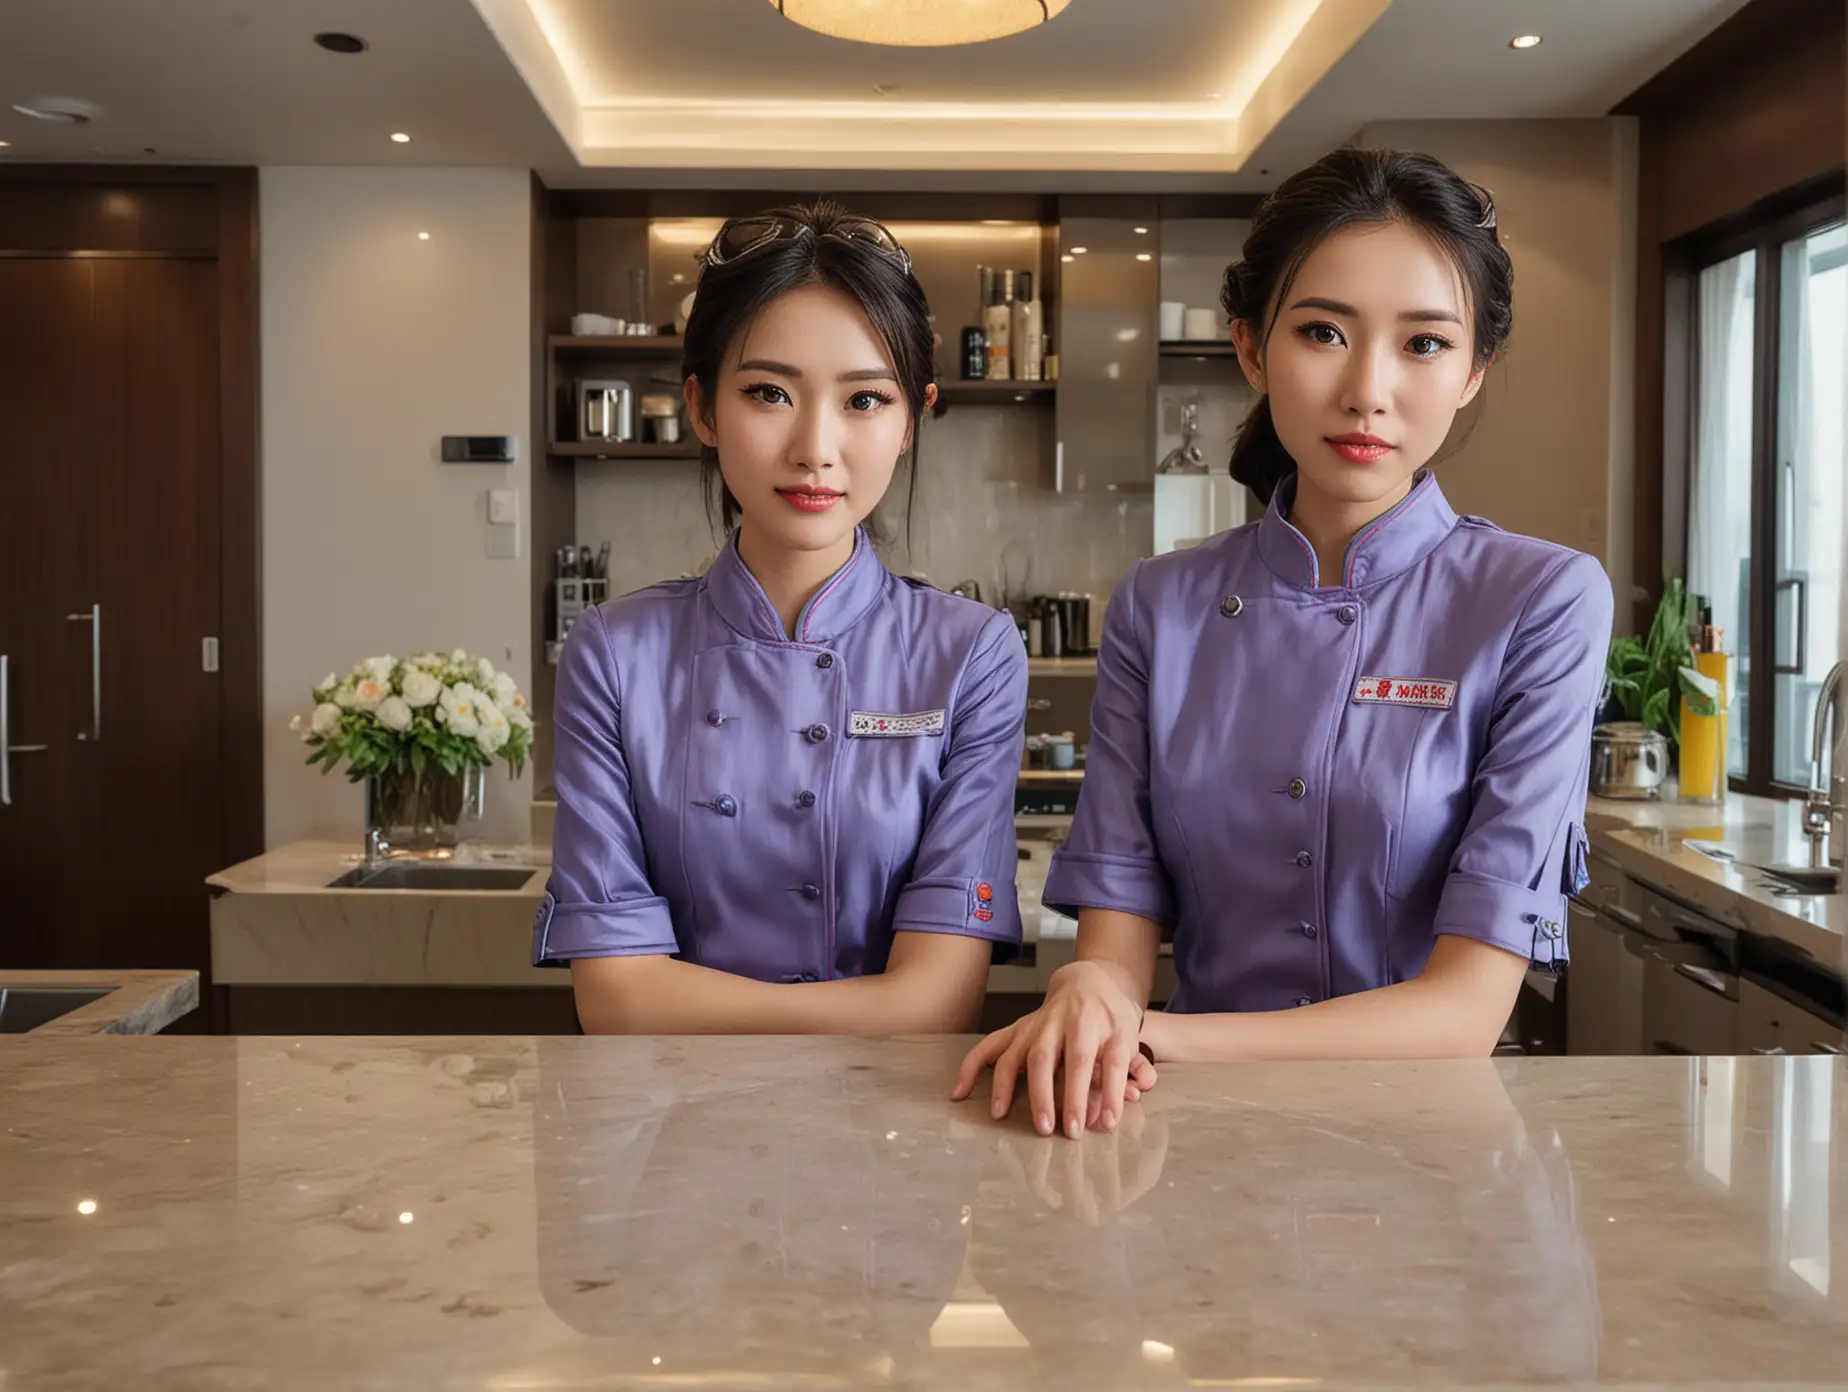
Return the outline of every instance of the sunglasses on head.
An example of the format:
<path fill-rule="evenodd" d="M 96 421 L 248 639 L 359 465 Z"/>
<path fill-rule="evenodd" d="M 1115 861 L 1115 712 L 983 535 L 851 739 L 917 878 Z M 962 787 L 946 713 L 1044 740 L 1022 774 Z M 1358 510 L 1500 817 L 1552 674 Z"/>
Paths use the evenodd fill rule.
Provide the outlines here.
<path fill-rule="evenodd" d="M 704 266 L 722 266 L 749 256 L 774 243 L 817 235 L 841 242 L 865 244 L 894 259 L 908 275 L 912 269 L 908 254 L 883 225 L 869 218 L 845 217 L 834 219 L 826 232 L 818 233 L 811 223 L 777 213 L 730 219 L 725 223 L 701 257 Z"/>

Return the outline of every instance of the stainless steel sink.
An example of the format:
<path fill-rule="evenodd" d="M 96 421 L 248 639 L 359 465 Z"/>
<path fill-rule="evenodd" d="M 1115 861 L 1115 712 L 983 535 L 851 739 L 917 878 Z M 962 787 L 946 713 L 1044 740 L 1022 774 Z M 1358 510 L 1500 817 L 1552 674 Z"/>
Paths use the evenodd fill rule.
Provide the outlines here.
<path fill-rule="evenodd" d="M 13 1034 L 28 1032 L 109 994 L 114 988 L 49 987 L 21 988 L 0 988 L 0 1033 Z"/>
<path fill-rule="evenodd" d="M 534 867 L 497 868 L 412 862 L 373 867 L 359 867 L 328 883 L 327 888 L 373 890 L 466 891 L 510 891 L 522 889 L 536 872 Z"/>

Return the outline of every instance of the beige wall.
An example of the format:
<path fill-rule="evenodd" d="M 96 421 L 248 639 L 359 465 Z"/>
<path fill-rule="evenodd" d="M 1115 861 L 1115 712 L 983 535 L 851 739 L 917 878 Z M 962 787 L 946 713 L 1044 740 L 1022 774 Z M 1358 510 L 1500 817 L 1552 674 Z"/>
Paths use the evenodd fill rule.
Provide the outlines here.
<path fill-rule="evenodd" d="M 267 842 L 273 847 L 315 832 L 359 838 L 361 794 L 341 776 L 307 770 L 287 720 L 308 708 L 310 685 L 368 655 L 460 646 L 488 657 L 528 690 L 531 666 L 526 519 L 529 467 L 529 176 L 525 170 L 269 168 L 261 170 L 262 454 Z M 511 467 L 438 463 L 439 436 L 448 432 L 519 435 L 521 460 Z M 491 486 L 517 489 L 521 501 L 520 559 L 487 558 L 486 498 Z M 489 779 L 490 835 L 525 840 L 531 776 L 510 784 L 502 770 Z"/>
<path fill-rule="evenodd" d="M 1635 276 L 1635 137 L 1632 121 L 1617 119 L 1405 122 L 1368 125 L 1357 138 L 1359 145 L 1422 150 L 1493 191 L 1501 234 L 1515 267 L 1514 331 L 1509 350 L 1489 374 L 1480 402 L 1458 426 L 1474 428 L 1461 448 L 1441 466 L 1440 475 L 1452 505 L 1507 527 L 1589 551 L 1604 561 L 1620 597 L 1632 583 L 1630 505 L 1635 465 L 1632 438 Z"/>

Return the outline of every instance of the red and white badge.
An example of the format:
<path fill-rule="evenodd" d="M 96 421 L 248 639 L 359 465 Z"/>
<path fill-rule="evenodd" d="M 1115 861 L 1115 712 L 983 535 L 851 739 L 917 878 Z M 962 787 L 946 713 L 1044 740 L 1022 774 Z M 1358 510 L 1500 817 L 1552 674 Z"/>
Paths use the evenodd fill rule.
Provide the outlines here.
<path fill-rule="evenodd" d="M 942 735 L 945 730 L 946 714 L 944 710 L 902 714 L 856 711 L 851 712 L 848 733 L 850 737 L 867 738 L 897 738 Z"/>
<path fill-rule="evenodd" d="M 1356 704 L 1390 704 L 1432 709 L 1450 709 L 1454 704 L 1458 685 L 1456 681 L 1414 678 L 1367 677 L 1361 678 L 1357 684 L 1353 699 Z"/>

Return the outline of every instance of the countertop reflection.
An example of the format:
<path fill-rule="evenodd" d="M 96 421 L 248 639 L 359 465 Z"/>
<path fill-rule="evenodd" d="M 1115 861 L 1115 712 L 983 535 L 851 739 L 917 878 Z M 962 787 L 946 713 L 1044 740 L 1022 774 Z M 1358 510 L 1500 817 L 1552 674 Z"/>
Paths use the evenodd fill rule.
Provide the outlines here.
<path fill-rule="evenodd" d="M 962 1041 L 481 1039 L 0 1040 L 0 1361 L 11 1386 L 274 1387 L 1165 1387 L 1191 1385 L 1841 1384 L 1848 1304 L 1831 1262 L 1848 1220 L 1844 1064 L 1835 1058 L 1531 1059 L 1418 1064 L 1173 1067 L 1119 1132 L 1069 1144 L 943 1100 Z"/>

